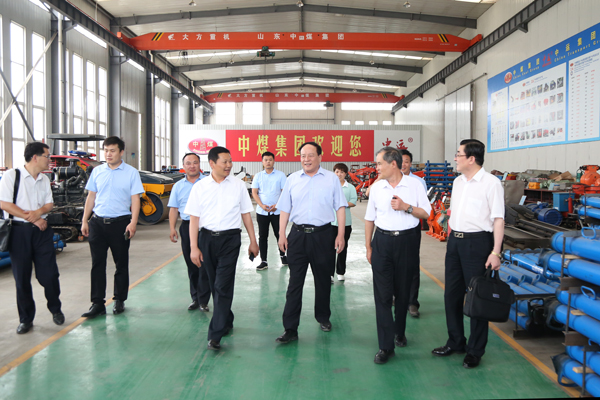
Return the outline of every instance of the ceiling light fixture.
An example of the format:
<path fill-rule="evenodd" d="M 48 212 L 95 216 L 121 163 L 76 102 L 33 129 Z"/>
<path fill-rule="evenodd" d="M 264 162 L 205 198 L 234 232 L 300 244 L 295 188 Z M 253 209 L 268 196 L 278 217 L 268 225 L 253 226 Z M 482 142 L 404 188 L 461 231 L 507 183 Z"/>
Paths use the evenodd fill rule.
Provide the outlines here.
<path fill-rule="evenodd" d="M 232 58 L 229 62 L 229 64 L 234 64 L 234 60 Z"/>
<path fill-rule="evenodd" d="M 300 59 L 299 58 L 298 63 L 302 64 L 304 62 L 302 61 L 304 60 Z"/>
<path fill-rule="evenodd" d="M 373 65 L 376 63 L 372 60 L 371 59 L 369 63 L 371 64 L 369 65 Z"/>
<path fill-rule="evenodd" d="M 196 6 L 197 4 L 196 5 L 195 0 L 191 0 L 189 4 L 189 6 Z"/>
<path fill-rule="evenodd" d="M 410 8 L 411 6 L 411 4 L 407 1 L 406 1 L 403 6 L 406 8 Z"/>
<path fill-rule="evenodd" d="M 353 92 L 356 93 L 357 91 L 357 89 L 353 89 Z"/>
<path fill-rule="evenodd" d="M 303 7 L 304 5 L 302 1 L 300 0 L 298 0 L 296 3 L 297 6 L 299 7 Z"/>

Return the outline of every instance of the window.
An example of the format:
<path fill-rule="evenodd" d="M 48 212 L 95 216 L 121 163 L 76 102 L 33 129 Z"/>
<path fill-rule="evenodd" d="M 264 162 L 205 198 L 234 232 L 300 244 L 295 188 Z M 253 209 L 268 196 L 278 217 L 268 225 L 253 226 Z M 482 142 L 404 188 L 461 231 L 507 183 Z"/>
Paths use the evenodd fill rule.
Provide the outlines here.
<path fill-rule="evenodd" d="M 369 121 L 369 125 L 378 125 L 378 121 Z"/>
<path fill-rule="evenodd" d="M 253 102 L 249 103 L 243 103 L 243 125 L 262 125 L 263 121 L 263 104 L 265 103 L 259 102 Z"/>
<path fill-rule="evenodd" d="M 45 54 L 44 56 L 45 38 L 35 33 L 32 36 L 32 62 L 34 63 L 42 56 L 33 73 L 32 80 L 32 90 L 33 119 L 32 128 L 36 140 L 46 139 L 46 110 L 45 103 L 46 99 L 45 86 Z"/>
<path fill-rule="evenodd" d="M 77 134 L 83 134 L 83 117 L 84 113 L 83 94 L 83 58 L 73 52 L 72 65 L 72 102 L 73 124 L 73 128 L 72 133 Z M 82 150 L 82 142 L 77 142 L 78 150 Z"/>
<path fill-rule="evenodd" d="M 364 125 L 364 121 L 355 121 L 355 125 Z"/>
<path fill-rule="evenodd" d="M 11 52 L 10 56 L 11 64 L 11 88 L 14 94 L 20 89 L 23 84 L 25 77 L 25 56 L 26 52 L 25 33 L 25 29 L 19 25 L 12 23 L 10 25 L 10 38 Z M 16 167 L 24 165 L 24 150 L 26 138 L 25 125 L 15 105 L 11 111 L 12 133 L 12 166 Z M 17 97 L 17 102 L 23 112 L 25 112 L 26 90 L 22 90 Z"/>
<path fill-rule="evenodd" d="M 86 132 L 88 135 L 92 135 L 96 134 L 96 70 L 95 66 L 92 62 L 88 61 L 86 63 L 86 120 L 87 128 Z M 87 142 L 88 150 L 95 148 L 95 143 Z"/>
<path fill-rule="evenodd" d="M 347 103 L 341 103 L 341 110 L 364 111 L 391 111 L 394 103 L 351 103 L 345 102 Z"/>
<path fill-rule="evenodd" d="M 324 102 L 278 102 L 278 110 L 325 110 L 327 109 L 324 104 Z"/>
<path fill-rule="evenodd" d="M 216 124 L 221 125 L 235 125 L 235 103 L 216 103 L 216 113 L 215 111 L 216 119 Z"/>
<path fill-rule="evenodd" d="M 157 97 L 155 97 L 155 147 L 154 151 L 155 155 L 155 164 L 154 168 L 158 170 L 163 166 L 166 166 L 170 164 L 171 155 L 170 146 L 170 136 L 171 132 L 170 121 L 170 102 L 164 100 Z"/>
<path fill-rule="evenodd" d="M 392 121 L 384 121 L 381 123 L 385 126 L 390 126 L 392 125 Z"/>
<path fill-rule="evenodd" d="M 346 120 L 342 120 L 344 121 L 341 121 L 341 125 L 351 125 L 351 122 Z"/>
<path fill-rule="evenodd" d="M 107 71 L 103 68 L 98 68 L 98 73 L 98 134 L 106 137 L 107 131 Z M 97 142 L 97 148 L 100 148 L 102 142 Z"/>

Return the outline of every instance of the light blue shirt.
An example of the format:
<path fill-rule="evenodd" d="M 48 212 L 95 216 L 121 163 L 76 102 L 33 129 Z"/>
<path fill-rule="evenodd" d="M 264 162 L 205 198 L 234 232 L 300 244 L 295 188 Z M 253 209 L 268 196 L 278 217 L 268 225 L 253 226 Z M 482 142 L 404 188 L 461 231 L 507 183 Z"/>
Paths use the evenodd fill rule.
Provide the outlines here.
<path fill-rule="evenodd" d="M 255 175 L 251 187 L 254 189 L 258 189 L 258 196 L 263 204 L 269 206 L 277 204 L 282 190 L 286 181 L 286 175 L 281 171 L 275 169 L 269 174 L 263 170 Z M 257 205 L 256 209 L 256 213 L 265 216 L 271 214 L 279 216 L 280 212 L 277 208 L 276 212 L 269 213 Z"/>
<path fill-rule="evenodd" d="M 95 203 L 93 211 L 96 215 L 106 218 L 113 218 L 125 215 L 131 215 L 131 196 L 144 193 L 144 189 L 140 177 L 139 172 L 134 168 L 123 161 L 120 166 L 113 170 L 106 163 L 94 168 L 85 189 L 96 193 Z"/>
<path fill-rule="evenodd" d="M 178 208 L 178 211 L 182 220 L 189 221 L 190 219 L 190 215 L 184 213 L 185 208 L 187 203 L 193 186 L 197 182 L 206 177 L 201 174 L 194 183 L 188 182 L 187 176 L 183 179 L 180 180 L 173 186 L 168 203 L 168 207 L 174 208 Z"/>
<path fill-rule="evenodd" d="M 298 225 L 302 225 L 307 224 L 317 226 L 321 226 L 335 221 L 335 211 L 342 207 L 347 207 L 347 202 L 338 178 L 333 172 L 325 170 L 321 167 L 313 177 L 306 174 L 303 170 L 295 172 L 288 177 L 276 207 L 281 211 L 285 212 L 290 214 L 290 221 Z"/>
<path fill-rule="evenodd" d="M 409 176 L 416 178 L 421 182 L 424 187 L 426 192 L 427 192 L 427 185 L 424 179 L 416 175 L 411 172 L 410 172 Z"/>
<path fill-rule="evenodd" d="M 348 203 L 357 204 L 357 195 L 356 188 L 351 184 L 346 181 L 342 186 L 343 193 Z M 345 226 L 352 226 L 352 220 L 351 216 L 350 207 L 348 206 L 345 210 L 346 215 L 345 222 Z M 337 219 L 337 214 L 335 220 L 331 225 L 338 226 Z"/>

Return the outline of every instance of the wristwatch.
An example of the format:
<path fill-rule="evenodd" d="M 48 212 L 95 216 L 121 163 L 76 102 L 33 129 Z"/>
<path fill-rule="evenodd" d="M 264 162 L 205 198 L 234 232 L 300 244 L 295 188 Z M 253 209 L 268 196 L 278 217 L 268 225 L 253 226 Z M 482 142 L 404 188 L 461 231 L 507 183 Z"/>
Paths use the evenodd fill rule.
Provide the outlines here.
<path fill-rule="evenodd" d="M 412 214 L 413 210 L 413 209 L 412 205 L 409 205 L 409 206 L 405 212 L 409 214 Z"/>

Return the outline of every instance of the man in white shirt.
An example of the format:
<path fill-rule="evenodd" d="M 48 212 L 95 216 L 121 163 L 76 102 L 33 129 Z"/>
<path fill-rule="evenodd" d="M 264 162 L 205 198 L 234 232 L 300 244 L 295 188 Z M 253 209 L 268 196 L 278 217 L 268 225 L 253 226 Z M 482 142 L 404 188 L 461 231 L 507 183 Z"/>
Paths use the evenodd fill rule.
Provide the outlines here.
<path fill-rule="evenodd" d="M 374 363 L 383 364 L 395 354 L 394 345 L 404 348 L 407 344 L 405 330 L 410 288 L 413 276 L 418 266 L 418 249 L 416 228 L 420 218 L 427 218 L 431 209 L 425 190 L 417 179 L 404 175 L 401 170 L 402 159 L 398 150 L 391 147 L 385 147 L 376 154 L 377 168 L 381 180 L 373 185 L 365 217 L 365 231 L 367 259 L 372 266 L 379 350 L 375 356 Z M 392 314 L 392 301 L 395 296 L 395 312 Z"/>
<path fill-rule="evenodd" d="M 200 268 L 206 268 L 213 299 L 213 317 L 210 322 L 208 334 L 208 350 L 219 350 L 221 338 L 229 333 L 233 326 L 234 315 L 231 310 L 233 297 L 236 267 L 241 245 L 241 226 L 242 220 L 250 239 L 248 254 L 252 257 L 258 256 L 259 250 L 251 217 L 252 204 L 244 182 L 230 175 L 232 167 L 232 160 L 229 150 L 218 145 L 209 151 L 208 158 L 212 171 L 210 176 L 196 183 L 192 189 L 184 213 L 190 215 L 190 232 L 191 260 Z"/>
<path fill-rule="evenodd" d="M 14 190 L 16 178 L 16 169 L 5 172 L 0 182 L 0 205 L 4 213 L 4 218 L 9 219 L 9 214 L 13 216 L 11 235 L 8 249 L 11 260 L 11 265 L 16 284 L 17 302 L 20 324 L 17 329 L 17 334 L 25 334 L 32 328 L 36 309 L 31 286 L 32 267 L 33 263 L 37 280 L 43 286 L 48 308 L 52 314 L 54 323 L 61 326 L 66 319 L 61 310 L 59 276 L 53 240 L 54 231 L 48 225 L 45 218 L 53 208 L 53 199 L 49 179 L 41 172 L 48 169 L 50 155 L 48 145 L 38 142 L 27 144 L 24 153 L 26 165 L 18 168 L 20 177 L 17 192 L 16 203 L 14 199 Z"/>
<path fill-rule="evenodd" d="M 504 202 L 503 189 L 499 180 L 494 176 L 486 172 L 483 168 L 485 145 L 476 139 L 467 139 L 462 141 L 454 160 L 461 175 L 454 180 L 451 200 L 449 225 L 451 230 L 448 241 L 445 262 L 445 291 L 444 295 L 447 325 L 449 338 L 446 344 L 433 350 L 435 356 L 448 356 L 454 353 L 468 352 L 463 361 L 464 368 L 473 368 L 479 365 L 480 360 L 484 353 L 488 335 L 488 321 L 470 319 L 470 336 L 468 342 L 464 335 L 464 325 L 463 306 L 466 289 L 472 277 L 484 275 L 486 268 L 499 269 L 501 262 L 501 251 L 504 233 Z"/>

